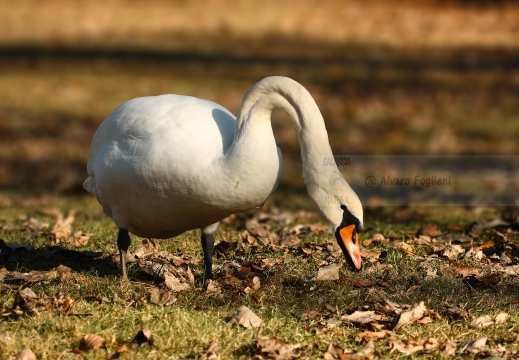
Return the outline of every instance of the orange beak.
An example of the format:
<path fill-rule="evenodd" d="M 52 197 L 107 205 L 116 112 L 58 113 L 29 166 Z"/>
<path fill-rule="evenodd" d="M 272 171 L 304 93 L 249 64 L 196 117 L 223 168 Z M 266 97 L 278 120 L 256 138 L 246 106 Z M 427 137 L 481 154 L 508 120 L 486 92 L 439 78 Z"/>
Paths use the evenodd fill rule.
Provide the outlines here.
<path fill-rule="evenodd" d="M 342 249 L 347 261 L 354 266 L 357 270 L 361 269 L 362 265 L 362 259 L 360 253 L 360 240 L 357 234 L 355 225 L 350 225 L 339 229 L 337 235 L 337 239 L 341 248 Z"/>

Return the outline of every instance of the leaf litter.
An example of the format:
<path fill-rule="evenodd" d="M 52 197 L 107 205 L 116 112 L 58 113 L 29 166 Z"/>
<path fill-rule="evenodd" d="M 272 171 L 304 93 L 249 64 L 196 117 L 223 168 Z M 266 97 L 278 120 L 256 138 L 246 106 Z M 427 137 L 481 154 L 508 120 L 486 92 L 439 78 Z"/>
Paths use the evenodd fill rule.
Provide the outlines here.
<path fill-rule="evenodd" d="M 423 282 L 434 281 L 440 276 L 451 276 L 461 278 L 465 284 L 475 291 L 490 289 L 497 291 L 503 278 L 519 274 L 518 247 L 508 240 L 509 232 L 503 230 L 503 221 L 472 226 L 448 228 L 458 233 L 440 232 L 437 227 L 424 227 L 405 241 L 396 241 L 381 234 L 374 234 L 371 239 L 364 240 L 364 246 L 384 246 L 393 247 L 409 257 L 416 256 L 416 246 L 431 248 L 422 258 Z M 217 244 L 217 251 L 224 263 L 214 265 L 219 276 L 208 282 L 205 292 L 210 296 L 221 298 L 230 287 L 252 296 L 262 288 L 262 275 L 282 265 L 284 259 L 258 255 L 255 261 L 235 261 L 242 255 L 263 251 L 293 253 L 315 262 L 320 267 L 315 280 L 337 280 L 340 267 L 336 265 L 336 259 L 342 259 L 342 254 L 332 239 L 329 243 L 303 243 L 300 237 L 311 232 L 326 232 L 325 227 L 301 226 L 287 226 L 294 217 L 267 215 L 260 217 L 236 217 L 228 221 L 242 222 L 244 227 L 240 236 L 241 242 L 223 241 Z M 339 351 L 325 351 L 325 358 L 366 358 L 373 352 L 375 342 L 388 339 L 392 348 L 405 354 L 424 354 L 439 350 L 449 354 L 509 354 L 502 345 L 495 345 L 493 349 L 486 346 L 486 338 L 457 342 L 450 340 L 441 342 L 433 338 L 395 340 L 396 333 L 406 326 L 424 324 L 440 318 L 440 314 L 454 320 L 468 319 L 476 329 L 507 323 L 510 314 L 502 312 L 495 316 L 472 317 L 464 307 L 446 304 L 435 313 L 422 302 L 412 305 L 400 304 L 387 300 L 371 309 L 353 309 L 342 313 L 336 308 L 336 313 L 318 323 L 326 328 L 340 326 L 343 321 L 368 329 L 358 334 L 357 341 L 371 344 L 364 353 L 343 350 L 339 357 Z M 149 303 L 163 306 L 172 305 L 177 299 L 173 293 L 195 289 L 195 273 L 190 268 L 198 265 L 199 259 L 159 251 L 157 243 L 150 239 L 146 239 L 133 250 L 128 252 L 128 262 L 135 262 L 141 272 L 153 278 L 156 286 L 149 290 Z M 60 300 L 44 300 L 29 289 L 22 288 L 17 303 L 10 309 L 2 308 L 2 315 L 9 317 L 36 313 L 50 309 L 71 313 L 75 300 L 65 296 Z M 292 345 L 283 340 L 258 337 L 256 343 L 259 353 L 256 358 L 298 358 L 304 345 Z M 58 218 L 51 231 L 56 241 L 80 244 L 82 233 L 72 231 L 73 212 Z M 362 255 L 366 263 L 364 274 L 389 272 L 393 265 L 383 263 L 388 252 L 363 248 Z M 25 273 L 9 272 L 4 269 L 0 273 L 0 281 L 49 281 L 62 275 L 55 269 L 40 273 L 35 272 Z M 263 321 L 245 306 L 229 323 L 253 329 L 261 328 Z M 18 228 L 7 226 L 8 231 L 22 231 L 28 234 L 49 234 L 50 225 L 27 217 Z M 347 279 L 346 283 L 356 288 L 362 289 L 389 286 L 381 281 Z M 125 345 L 108 358 L 117 358 L 129 348 Z M 484 234 L 492 234 L 494 240 L 483 242 L 477 240 Z M 323 318 L 322 312 L 308 312 L 308 318 Z M 215 351 L 207 350 L 205 358 L 215 358 Z M 138 346 L 135 341 L 129 346 Z"/>

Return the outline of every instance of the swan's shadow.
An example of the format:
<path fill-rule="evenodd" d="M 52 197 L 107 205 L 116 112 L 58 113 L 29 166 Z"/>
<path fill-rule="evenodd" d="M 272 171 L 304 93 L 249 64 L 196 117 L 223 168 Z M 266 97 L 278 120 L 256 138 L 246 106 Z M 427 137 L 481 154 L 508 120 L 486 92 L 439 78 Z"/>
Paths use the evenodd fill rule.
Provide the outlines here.
<path fill-rule="evenodd" d="M 20 247 L 13 248 L 8 246 L 2 241 L 0 244 L 0 267 L 3 266 L 7 271 L 25 273 L 49 271 L 56 268 L 61 265 L 68 267 L 73 271 L 79 273 L 95 272 L 98 276 L 105 277 L 112 277 L 118 274 L 119 270 L 109 257 L 105 256 L 102 252 L 86 251 L 73 250 L 58 246 L 51 246 L 42 248 Z"/>

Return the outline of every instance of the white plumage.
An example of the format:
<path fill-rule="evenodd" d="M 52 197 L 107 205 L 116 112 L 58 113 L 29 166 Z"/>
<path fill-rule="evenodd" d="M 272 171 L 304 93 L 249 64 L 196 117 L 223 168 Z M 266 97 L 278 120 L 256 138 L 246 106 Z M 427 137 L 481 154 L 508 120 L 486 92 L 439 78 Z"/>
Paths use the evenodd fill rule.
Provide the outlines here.
<path fill-rule="evenodd" d="M 285 77 L 268 77 L 257 83 L 245 96 L 237 118 L 221 106 L 210 101 L 179 95 L 165 95 L 133 99 L 120 105 L 99 127 L 92 142 L 88 160 L 88 177 L 84 183 L 85 189 L 94 194 L 108 216 L 112 217 L 120 230 L 118 244 L 121 251 L 122 272 L 126 275 L 124 263 L 129 240 L 127 231 L 143 237 L 162 238 L 173 237 L 191 229 L 203 228 L 202 240 L 206 265 L 205 277 L 211 277 L 211 262 L 214 240 L 212 234 L 217 227 L 215 223 L 232 214 L 260 207 L 276 187 L 281 167 L 281 153 L 276 145 L 270 122 L 271 111 L 275 108 L 282 108 L 289 114 L 297 130 L 301 146 L 304 178 L 310 195 L 332 225 L 341 245 L 339 231 L 348 225 L 355 225 L 356 231 L 361 231 L 363 222 L 361 202 L 335 166 L 328 161 L 333 158 L 322 116 L 310 94 L 297 82 Z M 355 267 L 360 268 L 360 252 L 353 254 L 348 250 L 344 253 L 352 259 Z"/>

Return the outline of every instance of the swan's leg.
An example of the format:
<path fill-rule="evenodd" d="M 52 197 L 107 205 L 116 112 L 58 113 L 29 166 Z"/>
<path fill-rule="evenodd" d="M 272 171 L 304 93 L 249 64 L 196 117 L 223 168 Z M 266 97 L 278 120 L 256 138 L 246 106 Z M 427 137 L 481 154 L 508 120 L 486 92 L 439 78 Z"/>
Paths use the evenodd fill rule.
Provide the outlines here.
<path fill-rule="evenodd" d="M 219 222 L 218 222 L 201 229 L 201 242 L 204 255 L 204 270 L 203 281 L 204 285 L 207 280 L 212 279 L 212 258 L 214 254 L 214 233 L 219 226 Z"/>
<path fill-rule="evenodd" d="M 120 255 L 120 259 L 121 273 L 122 278 L 127 278 L 126 265 L 126 263 L 127 251 L 131 242 L 131 240 L 127 229 L 124 229 L 120 228 L 119 230 L 117 244 L 119 251 Z"/>

